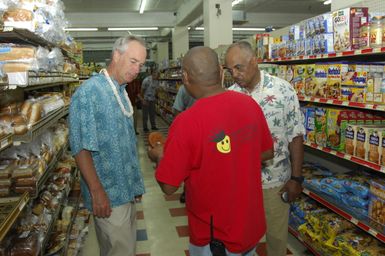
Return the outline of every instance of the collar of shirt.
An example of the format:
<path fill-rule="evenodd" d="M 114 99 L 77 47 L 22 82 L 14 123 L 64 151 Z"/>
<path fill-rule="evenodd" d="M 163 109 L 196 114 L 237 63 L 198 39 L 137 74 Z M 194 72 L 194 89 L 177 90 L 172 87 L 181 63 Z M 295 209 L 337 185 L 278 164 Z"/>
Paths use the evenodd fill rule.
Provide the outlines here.
<path fill-rule="evenodd" d="M 251 96 L 251 95 L 262 92 L 263 89 L 265 85 L 265 72 L 261 70 L 260 71 L 260 79 L 259 84 L 258 82 L 250 93 L 246 88 L 239 86 L 241 85 L 236 84 L 239 89 L 244 93 L 247 95 Z"/>

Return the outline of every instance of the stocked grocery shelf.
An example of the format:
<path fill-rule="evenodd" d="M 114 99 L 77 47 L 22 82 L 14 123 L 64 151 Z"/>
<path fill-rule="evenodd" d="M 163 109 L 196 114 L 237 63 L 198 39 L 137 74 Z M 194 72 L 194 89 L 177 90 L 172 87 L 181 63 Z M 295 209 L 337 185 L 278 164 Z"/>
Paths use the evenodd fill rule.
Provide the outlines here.
<path fill-rule="evenodd" d="M 21 87 L 25 90 L 34 90 L 44 88 L 48 88 L 60 85 L 77 82 L 79 81 L 77 75 L 71 73 L 55 72 L 31 71 L 27 71 L 25 72 L 17 72 L 16 78 L 8 77 L 8 81 L 0 83 L 0 90 L 17 89 L 15 88 Z"/>
<path fill-rule="evenodd" d="M 5 136 L 0 138 L 0 152 L 5 149 L 12 145 L 13 143 L 13 135 L 11 134 L 9 134 Z"/>
<path fill-rule="evenodd" d="M 36 34 L 27 29 L 16 28 L 12 27 L 6 26 L 1 28 L 0 29 L 0 43 L 4 43 L 25 44 L 29 44 L 35 46 L 43 46 L 51 48 L 58 47 L 60 48 L 60 47 L 50 42 Z M 71 58 L 72 53 L 66 50 L 61 48 L 61 50 L 63 54 L 64 55 Z"/>
<path fill-rule="evenodd" d="M 35 198 L 38 196 L 44 185 L 50 176 L 56 165 L 58 161 L 63 155 L 68 147 L 68 143 L 67 143 L 58 151 L 56 155 L 54 155 L 52 159 L 46 168 L 46 169 L 42 175 L 39 179 L 36 185 L 36 194 L 31 194 L 31 197 Z"/>
<path fill-rule="evenodd" d="M 28 202 L 29 200 L 29 196 L 27 192 L 24 193 L 24 194 L 19 197 L 0 198 L 0 207 L 1 211 L 0 226 L 0 242 L 5 237 L 10 229 L 14 223 L 18 218 L 22 212 L 25 206 Z"/>
<path fill-rule="evenodd" d="M 22 143 L 27 143 L 31 142 L 37 137 L 42 134 L 45 130 L 58 122 L 58 120 L 67 115 L 69 110 L 69 106 L 66 106 L 61 108 L 54 111 L 47 116 L 43 118 L 33 125 L 31 129 L 28 130 L 25 134 L 21 135 L 14 135 L 13 138 L 13 144 L 15 145 L 19 145 Z"/>
<path fill-rule="evenodd" d="M 166 111 L 172 114 L 174 114 L 174 112 L 172 111 L 173 110 L 167 107 L 165 107 L 163 106 L 158 104 L 159 108 L 161 108 Z"/>
<path fill-rule="evenodd" d="M 292 57 L 275 58 L 271 59 L 259 59 L 258 61 L 261 63 L 278 63 L 295 62 L 307 60 L 319 60 L 336 58 L 347 57 L 358 56 L 362 56 L 370 54 L 380 54 L 385 52 L 385 47 L 382 47 L 378 48 L 369 48 L 357 50 L 346 51 L 335 53 L 322 54 L 312 55 L 304 55 Z"/>
<path fill-rule="evenodd" d="M 302 238 L 298 231 L 297 231 L 293 228 L 289 226 L 289 232 L 295 237 L 309 250 L 316 256 L 321 256 L 321 254 L 316 251 L 309 242 Z"/>
<path fill-rule="evenodd" d="M 161 101 L 172 104 L 174 103 L 174 101 L 170 99 L 160 98 L 158 96 L 158 101 Z"/>
<path fill-rule="evenodd" d="M 172 77 L 170 78 L 160 78 L 157 80 L 163 81 L 161 80 L 170 81 L 180 81 L 183 79 L 180 77 Z"/>
<path fill-rule="evenodd" d="M 45 255 L 45 249 L 51 237 L 50 235 L 52 232 L 56 222 L 58 219 L 61 211 L 65 202 L 68 198 L 69 193 L 72 186 L 72 181 L 65 189 L 65 193 L 63 197 L 60 200 L 60 201 L 59 205 L 55 211 L 52 215 L 52 219 L 51 220 L 48 228 L 43 241 L 42 243 L 41 250 L 39 254 L 43 256 Z"/>
<path fill-rule="evenodd" d="M 307 195 L 311 198 L 315 200 L 334 212 L 343 217 L 355 225 L 383 242 L 385 242 L 385 234 L 383 234 L 377 231 L 364 222 L 366 221 L 359 220 L 350 214 L 343 210 L 339 207 L 333 204 L 327 200 L 306 188 L 303 188 L 303 193 Z"/>
<path fill-rule="evenodd" d="M 380 165 L 361 159 L 346 153 L 340 152 L 337 151 L 327 147 L 323 147 L 311 142 L 304 142 L 304 145 L 324 152 L 338 157 L 355 163 L 369 168 L 376 171 L 383 173 L 385 173 L 385 166 Z"/>
<path fill-rule="evenodd" d="M 342 106 L 356 108 L 372 110 L 381 111 L 385 111 L 385 105 L 375 104 L 364 103 L 345 101 L 333 99 L 323 98 L 308 96 L 298 95 L 298 97 L 299 101 L 319 103 L 332 105 L 337 106 Z"/>
<path fill-rule="evenodd" d="M 13 43 L 26 44 L 30 44 L 36 46 L 47 46 L 51 48 L 56 46 L 54 44 L 46 40 L 32 32 L 27 29 L 16 28 L 12 27 L 5 27 L 1 30 L 0 35 L 0 42 L 3 43 Z"/>

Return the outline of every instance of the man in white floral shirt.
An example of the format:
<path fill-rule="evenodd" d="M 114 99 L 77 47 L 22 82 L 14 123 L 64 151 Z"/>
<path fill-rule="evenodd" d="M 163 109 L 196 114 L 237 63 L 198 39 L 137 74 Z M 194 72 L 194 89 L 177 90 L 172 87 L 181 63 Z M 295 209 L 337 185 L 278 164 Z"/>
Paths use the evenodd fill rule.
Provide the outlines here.
<path fill-rule="evenodd" d="M 299 196 L 302 190 L 303 136 L 304 132 L 303 119 L 296 92 L 288 82 L 259 70 L 256 56 L 249 43 L 245 42 L 238 42 L 231 45 L 226 52 L 225 64 L 227 69 L 232 75 L 236 83 L 229 88 L 229 89 L 250 95 L 261 107 L 263 111 L 272 135 L 274 143 L 274 157 L 273 159 L 263 163 L 262 176 L 265 212 L 267 227 L 266 239 L 268 256 L 281 256 L 286 255 L 288 227 L 289 204 L 284 202 L 281 197 L 282 193 L 287 192 L 287 201 L 291 202 Z"/>

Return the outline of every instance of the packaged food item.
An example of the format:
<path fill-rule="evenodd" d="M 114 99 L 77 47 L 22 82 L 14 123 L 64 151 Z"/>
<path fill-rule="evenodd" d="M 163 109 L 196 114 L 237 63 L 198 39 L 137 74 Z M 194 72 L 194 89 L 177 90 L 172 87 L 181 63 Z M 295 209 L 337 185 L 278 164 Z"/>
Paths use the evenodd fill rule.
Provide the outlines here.
<path fill-rule="evenodd" d="M 303 107 L 304 119 L 304 125 L 306 132 L 304 140 L 310 142 L 315 143 L 315 109 L 312 107 L 305 107 L 304 109 Z"/>
<path fill-rule="evenodd" d="M 26 46 L 10 44 L 0 44 L 0 61 L 6 61 L 24 59 L 31 59 L 35 57 L 36 52 L 36 48 L 32 46 Z"/>
<path fill-rule="evenodd" d="M 361 27 L 367 23 L 368 15 L 368 8 L 364 7 L 353 7 L 335 11 L 332 14 L 333 19 L 334 37 L 334 49 L 336 52 L 360 49 L 360 33 Z"/>
<path fill-rule="evenodd" d="M 315 64 L 307 64 L 309 65 L 305 65 L 305 74 L 304 79 L 305 85 L 304 92 L 306 96 L 313 96 L 313 92 L 316 85 L 315 86 L 315 81 L 314 77 L 315 73 Z"/>
<path fill-rule="evenodd" d="M 383 43 L 383 32 L 385 21 L 385 17 L 383 16 L 373 16 L 372 18 L 371 16 L 370 29 L 370 47 L 374 48 L 378 47 L 382 47 Z"/>
<path fill-rule="evenodd" d="M 383 232 L 385 232 L 385 183 L 383 180 L 377 179 L 373 179 L 370 183 L 370 193 L 369 212 L 369 216 L 371 220 L 371 224 L 379 230 Z"/>
<path fill-rule="evenodd" d="M 313 94 L 312 96 L 325 98 L 327 95 L 328 67 L 330 65 L 326 64 L 315 64 L 315 70 L 314 77 L 315 87 L 313 90 Z"/>
<path fill-rule="evenodd" d="M 327 146 L 335 150 L 340 151 L 344 151 L 345 147 L 345 132 L 348 124 L 349 118 L 348 113 L 350 112 L 347 110 L 332 108 L 328 108 L 326 112 L 327 118 L 327 126 L 326 130 L 327 134 Z"/>
<path fill-rule="evenodd" d="M 327 137 L 326 132 L 327 123 L 326 109 L 324 108 L 319 107 L 315 108 L 315 138 L 316 144 L 320 145 L 321 146 L 326 146 Z"/>

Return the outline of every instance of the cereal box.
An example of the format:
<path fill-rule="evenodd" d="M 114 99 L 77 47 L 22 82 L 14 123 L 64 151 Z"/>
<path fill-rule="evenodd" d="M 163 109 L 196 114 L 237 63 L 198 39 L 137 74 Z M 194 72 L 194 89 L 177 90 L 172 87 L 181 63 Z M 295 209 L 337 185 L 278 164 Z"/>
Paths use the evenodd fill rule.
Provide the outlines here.
<path fill-rule="evenodd" d="M 312 107 L 306 107 L 301 110 L 303 110 L 304 118 L 304 125 L 306 132 L 304 140 L 310 142 L 315 143 L 315 109 Z"/>
<path fill-rule="evenodd" d="M 380 132 L 383 127 L 381 127 L 373 125 L 360 125 L 357 130 L 356 141 L 355 156 L 356 156 L 365 160 L 368 160 L 369 146 L 370 145 L 369 140 L 372 139 L 373 149 L 372 148 L 373 157 L 371 158 L 375 159 L 376 157 L 379 158 L 378 154 L 378 145 L 377 146 L 377 152 L 374 148 L 376 143 L 377 144 L 379 144 L 380 139 L 380 135 L 378 133 L 378 129 Z"/>
<path fill-rule="evenodd" d="M 356 142 L 356 138 L 358 126 L 354 124 L 348 124 L 345 130 L 345 151 L 346 153 L 351 155 L 355 155 Z"/>
<path fill-rule="evenodd" d="M 326 110 L 325 108 L 317 107 L 315 109 L 315 143 L 321 146 L 326 146 L 327 137 L 326 132 L 326 122 L 327 118 L 326 114 Z"/>
<path fill-rule="evenodd" d="M 385 127 L 381 128 L 373 128 L 369 130 L 368 150 L 368 153 L 367 160 L 374 163 L 379 164 L 380 162 L 380 158 L 382 150 L 381 149 L 382 133 L 385 129 Z"/>
<path fill-rule="evenodd" d="M 314 79 L 315 71 L 315 64 L 307 64 L 305 68 L 305 95 L 308 96 L 313 96 L 313 91 L 315 87 L 315 77 Z"/>
<path fill-rule="evenodd" d="M 342 63 L 332 63 L 328 65 L 327 82 L 327 95 L 326 93 L 327 98 L 338 99 L 340 98 L 341 92 L 341 73 L 347 71 L 344 69 L 347 69 L 347 65 Z"/>
<path fill-rule="evenodd" d="M 360 8 L 356 7 L 352 7 L 332 12 L 333 25 L 334 33 L 334 49 L 336 52 L 359 49 L 360 47 L 360 32 L 361 26 L 365 25 L 368 15 L 368 8 L 364 7 Z"/>
<path fill-rule="evenodd" d="M 306 65 L 295 65 L 294 68 L 294 75 L 292 80 L 291 83 L 293 87 L 299 95 L 304 95 L 305 93 L 305 79 Z"/>
<path fill-rule="evenodd" d="M 349 118 L 348 114 L 349 110 L 337 109 L 332 108 L 328 108 L 327 111 L 327 146 L 338 151 L 344 151 L 345 147 L 345 130 L 348 124 L 348 118 Z"/>
<path fill-rule="evenodd" d="M 315 68 L 314 77 L 315 87 L 313 90 L 313 96 L 318 97 L 323 97 L 323 98 L 327 97 L 326 92 L 327 94 L 327 86 L 328 68 L 329 64 L 315 64 Z"/>

